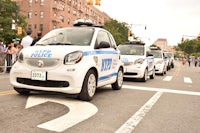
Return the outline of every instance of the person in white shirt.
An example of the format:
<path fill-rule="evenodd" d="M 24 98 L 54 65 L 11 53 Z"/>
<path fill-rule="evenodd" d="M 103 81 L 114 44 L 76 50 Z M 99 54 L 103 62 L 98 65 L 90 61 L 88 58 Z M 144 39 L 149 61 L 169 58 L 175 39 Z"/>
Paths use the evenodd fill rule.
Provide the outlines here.
<path fill-rule="evenodd" d="M 32 32 L 29 28 L 29 30 L 27 30 L 27 35 L 23 38 L 22 39 L 21 44 L 23 47 L 24 48 L 29 47 L 33 41 L 33 38 L 31 36 Z"/>

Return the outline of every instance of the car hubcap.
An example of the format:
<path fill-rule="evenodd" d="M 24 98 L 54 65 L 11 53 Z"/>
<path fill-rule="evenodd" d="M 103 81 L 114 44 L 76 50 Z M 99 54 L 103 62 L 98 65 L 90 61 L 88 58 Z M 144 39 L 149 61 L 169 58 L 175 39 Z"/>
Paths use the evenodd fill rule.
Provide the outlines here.
<path fill-rule="evenodd" d="M 96 89 L 96 79 L 94 74 L 92 74 L 89 76 L 88 83 L 88 93 L 91 98 L 94 94 Z"/>

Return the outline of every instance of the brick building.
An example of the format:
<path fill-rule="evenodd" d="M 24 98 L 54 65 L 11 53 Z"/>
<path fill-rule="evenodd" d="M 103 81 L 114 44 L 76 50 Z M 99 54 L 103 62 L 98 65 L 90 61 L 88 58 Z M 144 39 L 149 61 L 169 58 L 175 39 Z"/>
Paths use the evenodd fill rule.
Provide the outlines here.
<path fill-rule="evenodd" d="M 36 36 L 37 31 L 41 30 L 43 34 L 43 35 L 53 29 L 71 26 L 73 25 L 74 21 L 80 18 L 83 19 L 88 19 L 92 20 L 93 23 L 99 25 L 103 25 L 106 21 L 110 19 L 110 17 L 105 13 L 96 8 L 95 6 L 91 5 L 87 5 L 87 1 L 85 0 L 12 0 L 15 1 L 19 4 L 20 8 L 19 14 L 26 16 L 26 20 L 28 24 L 27 30 L 28 28 L 32 29 L 33 33 L 33 37 Z"/>

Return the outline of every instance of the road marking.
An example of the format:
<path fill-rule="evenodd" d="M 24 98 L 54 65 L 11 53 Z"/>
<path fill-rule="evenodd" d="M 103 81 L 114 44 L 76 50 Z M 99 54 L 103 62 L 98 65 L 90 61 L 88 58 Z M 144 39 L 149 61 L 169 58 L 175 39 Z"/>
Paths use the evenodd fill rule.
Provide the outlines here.
<path fill-rule="evenodd" d="M 180 94 L 189 95 L 200 96 L 200 92 L 189 91 L 175 90 L 170 89 L 158 88 L 147 87 L 133 86 L 127 85 L 123 85 L 122 88 L 138 90 L 149 91 L 163 92 L 170 93 Z"/>
<path fill-rule="evenodd" d="M 192 83 L 192 82 L 191 78 L 187 77 L 184 77 L 184 82 L 187 83 Z"/>
<path fill-rule="evenodd" d="M 12 90 L 6 90 L 8 91 L 4 91 L 0 92 L 0 96 L 9 95 L 18 93 L 16 91 Z"/>
<path fill-rule="evenodd" d="M 167 76 L 162 80 L 167 81 L 171 81 L 172 77 L 173 76 Z"/>
<path fill-rule="evenodd" d="M 115 133 L 131 133 L 134 129 L 144 117 L 157 101 L 163 93 L 164 92 L 156 92 L 158 93 L 154 94 L 154 96 L 149 99 L 139 110 L 124 123 Z"/>
<path fill-rule="evenodd" d="M 169 93 L 183 94 L 188 95 L 193 95 L 200 96 L 200 92 L 185 91 L 177 90 L 166 89 L 158 88 L 144 87 L 136 86 L 124 85 L 121 87 L 128 89 L 142 90 L 147 91 L 156 91 L 157 93 L 152 97 L 132 116 L 118 129 L 114 132 L 117 133 L 131 133 L 134 129 L 144 117 L 149 111 L 161 96 L 164 92 Z"/>
<path fill-rule="evenodd" d="M 63 98 L 64 99 L 58 98 L 53 97 L 55 96 L 49 97 L 51 96 L 45 97 L 33 96 L 29 96 L 28 100 L 27 101 L 26 108 L 29 108 L 33 106 L 47 102 L 52 102 L 62 104 L 68 107 L 69 108 L 69 112 L 66 114 L 53 120 L 43 123 L 37 126 L 37 127 L 52 131 L 59 132 L 61 132 L 89 118 L 95 114 L 98 110 L 98 108 L 92 104 L 91 103 L 78 100 L 69 99 Z"/>

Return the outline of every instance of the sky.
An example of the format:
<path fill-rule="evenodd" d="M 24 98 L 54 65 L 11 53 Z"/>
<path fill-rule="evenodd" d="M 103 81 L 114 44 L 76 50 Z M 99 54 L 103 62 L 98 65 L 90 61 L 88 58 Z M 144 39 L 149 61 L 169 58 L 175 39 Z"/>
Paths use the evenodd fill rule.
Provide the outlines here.
<path fill-rule="evenodd" d="M 135 35 L 139 37 L 145 42 L 150 45 L 159 38 L 167 39 L 169 45 L 176 45 L 181 42 L 181 38 L 184 37 L 184 39 L 192 39 L 196 37 L 200 32 L 200 0 L 101 0 L 101 5 L 96 7 L 107 14 L 112 18 L 117 20 L 120 22 L 125 22 L 129 24 L 130 28 Z M 144 29 L 146 24 L 146 30 Z"/>

